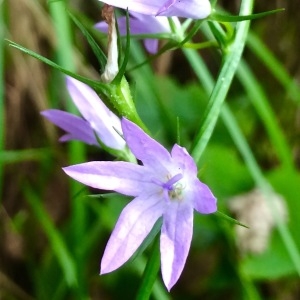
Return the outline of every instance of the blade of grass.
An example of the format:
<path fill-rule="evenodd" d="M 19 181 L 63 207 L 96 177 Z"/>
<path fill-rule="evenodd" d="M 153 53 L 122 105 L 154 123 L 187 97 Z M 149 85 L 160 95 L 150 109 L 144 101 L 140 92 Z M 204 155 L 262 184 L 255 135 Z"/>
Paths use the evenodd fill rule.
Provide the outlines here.
<path fill-rule="evenodd" d="M 65 279 L 68 285 L 73 288 L 77 286 L 78 282 L 77 283 L 76 267 L 75 262 L 66 245 L 63 238 L 55 227 L 47 212 L 43 207 L 40 201 L 40 197 L 35 193 L 31 187 L 27 186 L 23 188 L 25 197 L 29 204 L 36 218 L 41 225 L 49 241 L 52 250 L 63 271 Z"/>
<path fill-rule="evenodd" d="M 294 80 L 288 73 L 285 68 L 282 64 L 266 46 L 254 33 L 250 31 L 247 40 L 247 45 L 253 52 L 269 70 L 278 81 L 282 85 L 289 95 L 295 102 L 300 103 L 300 88 Z"/>
<path fill-rule="evenodd" d="M 278 124 L 275 116 L 262 86 L 255 77 L 252 71 L 247 63 L 243 60 L 241 60 L 237 72 L 237 76 L 244 88 L 248 95 L 248 97 L 252 103 L 260 117 L 267 131 L 274 148 L 283 167 L 288 170 L 293 170 L 294 168 L 292 152 L 286 140 L 282 130 Z"/>
<path fill-rule="evenodd" d="M 69 70 L 74 71 L 73 46 L 71 28 L 65 0 L 60 1 L 55 1 L 49 2 L 50 13 L 52 17 L 58 43 L 57 48 L 57 56 L 59 64 Z M 78 201 L 78 197 L 72 197 L 71 208 L 71 222 L 72 238 L 73 245 L 72 249 L 77 249 L 77 245 L 81 245 L 85 232 L 85 208 L 82 201 Z M 87 287 L 87 281 L 84 277 L 84 273 L 85 265 L 84 260 L 80 253 L 75 251 L 75 256 L 77 268 L 77 278 L 80 283 L 78 287 L 78 293 L 76 293 L 78 299 L 84 299 L 88 298 Z M 81 162 L 85 160 L 85 151 L 84 144 L 76 142 L 70 142 L 68 151 L 70 164 Z M 81 185 L 72 180 L 70 185 L 71 191 L 71 195 L 75 195 L 77 191 L 81 189 Z M 69 100 L 67 106 L 68 111 L 72 113 L 76 113 L 77 109 L 71 100 Z"/>
<path fill-rule="evenodd" d="M 4 96 L 4 66 L 5 68 L 4 61 L 4 46 L 5 30 L 6 26 L 5 21 L 5 2 L 1 0 L 0 5 L 0 156 L 3 151 L 4 151 L 5 121 L 5 117 Z M 2 193 L 3 177 L 3 164 L 0 164 L 0 200 L 1 198 Z"/>
<path fill-rule="evenodd" d="M 38 149 L 31 149 L 17 150 L 13 150 L 1 151 L 0 154 L 0 165 L 2 165 L 10 163 L 16 163 L 26 161 L 41 161 L 46 159 L 47 158 L 51 157 L 52 153 L 53 152 L 49 149 L 45 148 L 42 148 Z"/>

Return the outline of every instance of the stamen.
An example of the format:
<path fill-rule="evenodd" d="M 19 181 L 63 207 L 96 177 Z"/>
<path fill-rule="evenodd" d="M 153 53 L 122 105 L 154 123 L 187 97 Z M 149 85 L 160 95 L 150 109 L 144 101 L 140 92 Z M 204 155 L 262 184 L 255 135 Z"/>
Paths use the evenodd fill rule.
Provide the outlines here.
<path fill-rule="evenodd" d="M 180 173 L 174 176 L 167 182 L 162 185 L 163 188 L 168 190 L 169 191 L 173 190 L 173 185 L 177 182 L 183 178 L 183 175 Z"/>

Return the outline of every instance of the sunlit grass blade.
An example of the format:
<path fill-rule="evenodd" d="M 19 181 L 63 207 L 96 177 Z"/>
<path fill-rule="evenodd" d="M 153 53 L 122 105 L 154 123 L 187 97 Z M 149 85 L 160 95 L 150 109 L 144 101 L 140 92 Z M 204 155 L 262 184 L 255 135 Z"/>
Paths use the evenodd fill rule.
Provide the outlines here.
<path fill-rule="evenodd" d="M 45 148 L 42 148 L 38 149 L 34 149 L 14 150 L 4 150 L 0 152 L 0 165 L 13 163 L 17 163 L 27 161 L 41 161 L 52 156 L 53 155 L 52 150 Z"/>

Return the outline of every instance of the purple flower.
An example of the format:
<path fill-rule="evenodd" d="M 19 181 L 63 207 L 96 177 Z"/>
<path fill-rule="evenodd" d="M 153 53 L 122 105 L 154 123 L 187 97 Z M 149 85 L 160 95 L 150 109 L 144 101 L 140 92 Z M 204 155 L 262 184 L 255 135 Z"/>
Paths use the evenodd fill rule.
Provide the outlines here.
<path fill-rule="evenodd" d="M 148 34 L 171 33 L 171 31 L 167 17 L 162 17 L 158 16 L 158 17 L 136 13 L 131 12 L 130 15 L 130 33 L 133 35 Z M 158 39 L 145 39 L 144 42 L 146 48 L 148 52 L 153 54 L 157 52 L 158 46 Z M 126 17 L 124 16 L 117 19 L 120 33 L 121 36 L 126 36 L 127 33 L 126 28 Z M 96 24 L 95 28 L 102 32 L 107 33 L 108 29 L 107 22 L 103 21 Z"/>
<path fill-rule="evenodd" d="M 197 176 L 197 168 L 194 161 L 185 149 L 176 144 L 170 153 L 161 145 L 150 137 L 135 124 L 123 118 L 121 123 L 125 140 L 132 152 L 143 165 L 126 162 L 90 162 L 63 168 L 68 175 L 81 182 L 92 187 L 107 190 L 112 190 L 122 194 L 136 197 L 123 210 L 107 244 L 101 263 L 101 274 L 110 272 L 118 268 L 126 262 L 138 248 L 147 236 L 158 219 L 163 218 L 160 240 L 161 266 L 163 280 L 168 290 L 176 283 L 185 265 L 191 242 L 193 230 L 193 209 L 203 214 L 208 214 L 216 211 L 216 199 L 206 185 L 200 182 Z"/>
<path fill-rule="evenodd" d="M 166 16 L 168 17 L 175 16 L 187 18 L 200 19 L 206 18 L 211 12 L 211 6 L 209 0 L 145 0 L 101 0 L 101 2 L 120 8 L 127 9 L 131 12 L 137 12 L 143 14 L 155 16 Z"/>
<path fill-rule="evenodd" d="M 68 91 L 74 103 L 77 107 L 84 119 L 63 111 L 52 109 L 41 112 L 41 114 L 53 123 L 67 132 L 68 133 L 60 138 L 60 141 L 79 140 L 88 144 L 100 146 L 94 133 L 96 133 L 102 143 L 109 148 L 119 150 L 123 150 L 126 144 L 124 140 L 120 135 L 122 132 L 120 120 L 116 115 L 109 110 L 94 91 L 87 85 L 67 76 L 66 81 Z"/>

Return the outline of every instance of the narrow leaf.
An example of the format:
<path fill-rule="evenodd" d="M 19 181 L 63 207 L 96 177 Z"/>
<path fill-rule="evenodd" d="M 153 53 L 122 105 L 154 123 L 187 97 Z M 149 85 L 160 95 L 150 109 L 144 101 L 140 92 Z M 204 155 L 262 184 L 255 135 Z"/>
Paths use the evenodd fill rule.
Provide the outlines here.
<path fill-rule="evenodd" d="M 81 22 L 69 11 L 68 12 L 71 18 L 76 25 L 80 30 L 87 40 L 93 51 L 102 69 L 104 70 L 107 60 L 107 58 L 105 54 L 99 46 L 98 44 L 92 36 L 87 30 Z"/>
<path fill-rule="evenodd" d="M 238 225 L 249 229 L 249 227 L 241 223 L 235 219 L 230 217 L 227 215 L 219 211 L 218 211 L 214 214 L 217 215 L 219 217 L 220 217 L 231 223 L 236 224 L 234 225 Z"/>
<path fill-rule="evenodd" d="M 278 9 L 260 13 L 248 15 L 242 16 L 244 15 L 236 16 L 221 14 L 215 12 L 210 15 L 209 20 L 212 20 L 220 22 L 238 22 L 243 21 L 256 19 L 260 18 L 273 14 L 284 11 L 286 9 L 283 8 L 279 9 Z"/>

